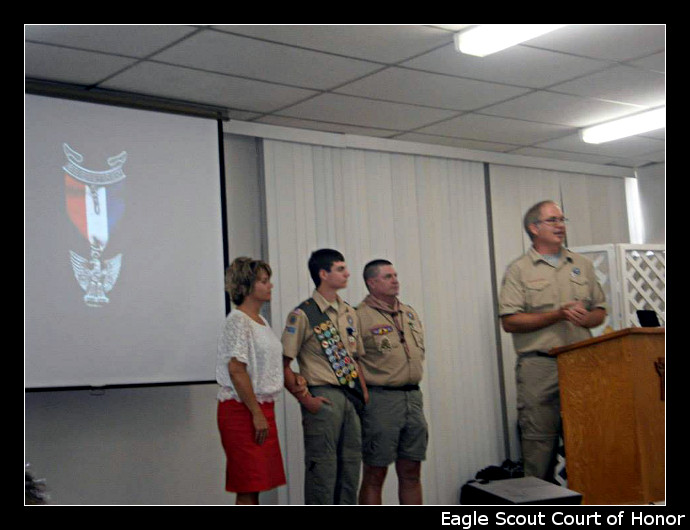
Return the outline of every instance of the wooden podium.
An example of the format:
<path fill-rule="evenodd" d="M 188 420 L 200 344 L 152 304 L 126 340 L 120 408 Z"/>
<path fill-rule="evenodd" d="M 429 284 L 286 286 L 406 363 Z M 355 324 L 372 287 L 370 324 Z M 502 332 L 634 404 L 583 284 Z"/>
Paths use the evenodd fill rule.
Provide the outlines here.
<path fill-rule="evenodd" d="M 568 488 L 583 494 L 583 504 L 646 504 L 665 500 L 665 398 L 664 394 L 665 328 L 631 328 L 551 350 L 550 354 L 557 355 L 568 482 Z"/>

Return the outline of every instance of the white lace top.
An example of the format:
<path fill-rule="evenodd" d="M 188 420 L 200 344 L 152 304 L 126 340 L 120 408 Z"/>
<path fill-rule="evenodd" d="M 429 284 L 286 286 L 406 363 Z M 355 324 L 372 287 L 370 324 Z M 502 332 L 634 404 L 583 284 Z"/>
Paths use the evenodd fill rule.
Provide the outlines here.
<path fill-rule="evenodd" d="M 284 378 L 283 373 L 282 344 L 262 315 L 261 319 L 266 324 L 262 326 L 242 311 L 234 309 L 228 316 L 218 342 L 218 355 L 216 369 L 216 378 L 219 385 L 218 400 L 223 401 L 230 399 L 241 401 L 230 378 L 228 364 L 233 357 L 247 365 L 247 370 L 258 402 L 266 402 L 275 401 L 283 387 Z"/>

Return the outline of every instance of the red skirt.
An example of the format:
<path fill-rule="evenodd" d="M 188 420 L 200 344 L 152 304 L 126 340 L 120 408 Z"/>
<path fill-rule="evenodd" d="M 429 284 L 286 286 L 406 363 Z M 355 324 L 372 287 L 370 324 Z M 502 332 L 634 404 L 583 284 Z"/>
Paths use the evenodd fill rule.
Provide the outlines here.
<path fill-rule="evenodd" d="M 232 400 L 218 402 L 217 420 L 222 443 L 226 456 L 226 491 L 244 493 L 265 491 L 284 485 L 286 481 L 276 425 L 273 402 L 259 404 L 269 424 L 269 431 L 265 442 L 261 445 L 256 444 L 252 416 L 248 408 L 242 403 Z"/>

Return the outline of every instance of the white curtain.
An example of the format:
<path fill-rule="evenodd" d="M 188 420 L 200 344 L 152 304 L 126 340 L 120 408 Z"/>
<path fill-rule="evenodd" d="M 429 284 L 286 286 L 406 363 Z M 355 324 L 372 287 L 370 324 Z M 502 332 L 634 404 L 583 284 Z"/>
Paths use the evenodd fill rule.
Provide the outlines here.
<path fill-rule="evenodd" d="M 500 463 L 505 456 L 495 325 L 483 164 L 474 162 L 354 149 L 334 148 L 264 140 L 264 165 L 268 245 L 268 258 L 274 270 L 274 292 L 271 307 L 272 322 L 276 332 L 281 333 L 287 314 L 314 289 L 306 265 L 311 251 L 325 246 L 342 251 L 352 274 L 348 288 L 340 295 L 354 306 L 364 298 L 366 290 L 361 277 L 362 268 L 370 259 L 383 258 L 393 261 L 401 281 L 401 299 L 415 307 L 423 321 L 426 333 L 426 371 L 422 386 L 430 432 L 429 456 L 422 469 L 425 504 L 457 504 L 461 486 L 483 467 Z M 289 483 L 280 493 L 280 502 L 300 505 L 303 501 L 303 450 L 300 412 L 293 398 L 287 394 L 283 400 L 279 424 Z M 384 503 L 397 504 L 397 480 L 392 467 L 384 491 Z"/>

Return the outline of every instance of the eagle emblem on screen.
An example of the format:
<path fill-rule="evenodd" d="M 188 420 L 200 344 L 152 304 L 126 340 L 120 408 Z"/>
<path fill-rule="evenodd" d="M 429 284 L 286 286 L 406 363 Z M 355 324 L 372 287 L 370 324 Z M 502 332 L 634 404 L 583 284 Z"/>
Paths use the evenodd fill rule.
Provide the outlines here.
<path fill-rule="evenodd" d="M 67 209 L 68 216 L 88 244 L 88 257 L 84 257 L 70 249 L 70 262 L 77 282 L 85 293 L 83 299 L 85 304 L 92 307 L 100 307 L 110 302 L 107 295 L 114 287 L 119 275 L 122 262 L 122 253 L 106 259 L 104 255 L 108 242 L 124 213 L 123 189 L 126 176 L 123 167 L 127 159 L 126 151 L 106 159 L 108 169 L 100 171 L 83 168 L 84 157 L 65 143 L 63 148 L 67 161 L 63 168 L 64 172 Z"/>

